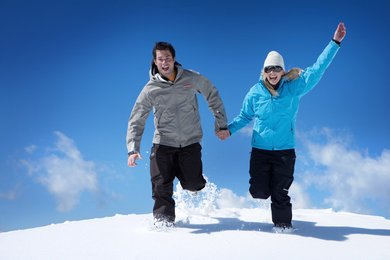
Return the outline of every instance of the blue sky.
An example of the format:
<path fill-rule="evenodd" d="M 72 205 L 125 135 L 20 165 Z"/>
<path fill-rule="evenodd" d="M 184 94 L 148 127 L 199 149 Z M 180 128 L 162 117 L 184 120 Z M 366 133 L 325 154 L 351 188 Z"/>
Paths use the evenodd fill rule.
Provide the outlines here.
<path fill-rule="evenodd" d="M 388 10 L 390 6 L 386 1 L 355 1 L 353 5 L 347 1 L 242 1 L 229 3 L 208 1 L 1 1 L 0 6 L 1 37 L 0 46 L 1 127 L 0 172 L 0 231 L 39 226 L 70 220 L 110 216 L 116 214 L 144 213 L 151 212 L 152 204 L 149 171 L 148 152 L 151 146 L 153 123 L 150 116 L 140 149 L 144 157 L 136 168 L 128 168 L 125 141 L 128 118 L 135 100 L 147 80 L 152 48 L 156 41 L 169 41 L 175 46 L 178 61 L 186 68 L 198 71 L 210 79 L 220 90 L 230 121 L 238 114 L 244 97 L 251 86 L 257 82 L 262 64 L 269 50 L 277 50 L 283 55 L 287 69 L 294 67 L 306 68 L 312 64 L 331 39 L 339 21 L 345 22 L 347 35 L 337 56 L 316 88 L 302 99 L 297 124 L 297 161 L 294 184 L 291 193 L 295 207 L 330 208 L 390 217 L 389 205 L 390 159 L 389 86 L 387 80 L 390 39 Z M 222 143 L 214 136 L 212 116 L 202 96 L 199 96 L 204 134 L 203 145 L 204 174 L 235 201 L 247 200 L 250 141 L 249 127 Z"/>

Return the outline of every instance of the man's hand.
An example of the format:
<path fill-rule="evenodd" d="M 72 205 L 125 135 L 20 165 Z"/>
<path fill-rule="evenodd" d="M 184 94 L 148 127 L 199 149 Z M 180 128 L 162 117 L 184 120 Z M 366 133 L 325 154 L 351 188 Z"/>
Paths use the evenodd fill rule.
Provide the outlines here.
<path fill-rule="evenodd" d="M 135 167 L 137 165 L 136 162 L 137 159 L 142 159 L 141 155 L 138 153 L 134 153 L 136 154 L 132 154 L 128 156 L 128 166 L 131 167 Z"/>
<path fill-rule="evenodd" d="M 334 34 L 334 35 L 333 39 L 339 42 L 343 42 L 342 41 L 344 38 L 346 34 L 346 28 L 343 22 L 340 22 L 338 25 L 338 26 Z"/>
<path fill-rule="evenodd" d="M 229 130 L 220 130 L 216 132 L 217 137 L 221 140 L 223 141 L 223 140 L 227 139 L 230 135 L 230 134 Z"/>

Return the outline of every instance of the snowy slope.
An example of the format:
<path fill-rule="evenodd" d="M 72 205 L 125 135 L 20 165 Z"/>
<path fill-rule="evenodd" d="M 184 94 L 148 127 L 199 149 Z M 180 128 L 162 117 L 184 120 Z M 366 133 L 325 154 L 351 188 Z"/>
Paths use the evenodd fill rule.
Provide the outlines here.
<path fill-rule="evenodd" d="M 73 259 L 190 259 L 272 259 L 276 257 L 286 259 L 390 259 L 390 220 L 381 217 L 340 212 L 330 210 L 298 209 L 294 211 L 294 226 L 298 229 L 292 234 L 281 234 L 273 233 L 269 209 L 265 207 L 251 208 L 218 208 L 215 204 L 215 189 L 209 186 L 208 191 L 194 198 L 182 191 L 176 192 L 177 210 L 177 227 L 166 231 L 157 231 L 152 227 L 152 214 L 134 215 L 119 215 L 104 218 L 61 223 L 38 228 L 0 233 L 0 260 L 25 259 Z"/>
<path fill-rule="evenodd" d="M 277 234 L 272 232 L 272 224 L 264 220 L 269 213 L 262 209 L 222 209 L 209 216 L 196 215 L 190 216 L 183 221 L 179 221 L 176 228 L 166 231 L 157 231 L 152 228 L 152 214 L 140 215 L 118 215 L 111 217 L 81 221 L 69 222 L 32 229 L 0 233 L 0 259 L 145 259 L 253 259 L 281 257 L 289 259 L 390 259 L 390 220 L 379 217 L 344 213 L 336 213 L 329 210 L 296 210 L 294 223 L 297 229 L 294 234 Z"/>

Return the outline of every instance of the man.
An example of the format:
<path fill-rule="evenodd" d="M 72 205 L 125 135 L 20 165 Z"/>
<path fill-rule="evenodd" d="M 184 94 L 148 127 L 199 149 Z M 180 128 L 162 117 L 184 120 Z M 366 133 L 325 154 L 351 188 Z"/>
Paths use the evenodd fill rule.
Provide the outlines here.
<path fill-rule="evenodd" d="M 176 176 L 184 189 L 195 192 L 204 189 L 206 182 L 202 174 L 201 147 L 202 132 L 196 94 L 201 93 L 205 98 L 215 118 L 215 130 L 220 138 L 228 136 L 226 113 L 218 91 L 208 79 L 198 73 L 185 69 L 175 60 L 175 49 L 169 42 L 157 42 L 153 49 L 153 58 L 150 71 L 150 79 L 141 92 L 136 101 L 129 119 L 127 134 L 128 166 L 132 167 L 136 166 L 136 160 L 140 158 L 140 144 L 146 121 L 153 108 L 155 129 L 152 150 L 150 156 L 150 170 L 152 186 L 152 196 L 155 202 L 153 209 L 153 214 L 156 226 L 173 226 L 175 218 L 175 202 L 173 198 L 173 182 Z"/>

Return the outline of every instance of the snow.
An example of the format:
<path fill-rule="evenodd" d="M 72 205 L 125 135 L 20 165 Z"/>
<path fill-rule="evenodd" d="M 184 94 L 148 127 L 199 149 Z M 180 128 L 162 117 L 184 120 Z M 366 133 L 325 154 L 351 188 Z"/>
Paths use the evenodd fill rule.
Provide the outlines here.
<path fill-rule="evenodd" d="M 218 206 L 218 197 L 221 193 L 214 184 L 209 184 L 205 190 L 196 196 L 182 190 L 177 186 L 175 194 L 177 219 L 175 228 L 164 230 L 154 230 L 152 214 L 143 214 L 117 215 L 110 217 L 78 221 L 70 221 L 37 228 L 0 233 L 0 259 L 73 259 L 198 259 L 271 259 L 275 258 L 298 259 L 390 259 L 390 251 L 387 247 L 390 243 L 390 220 L 377 216 L 363 215 L 344 212 L 335 212 L 331 209 L 295 209 L 293 213 L 295 232 L 291 234 L 279 234 L 273 232 L 269 208 L 263 204 L 250 208 L 231 208 Z"/>

